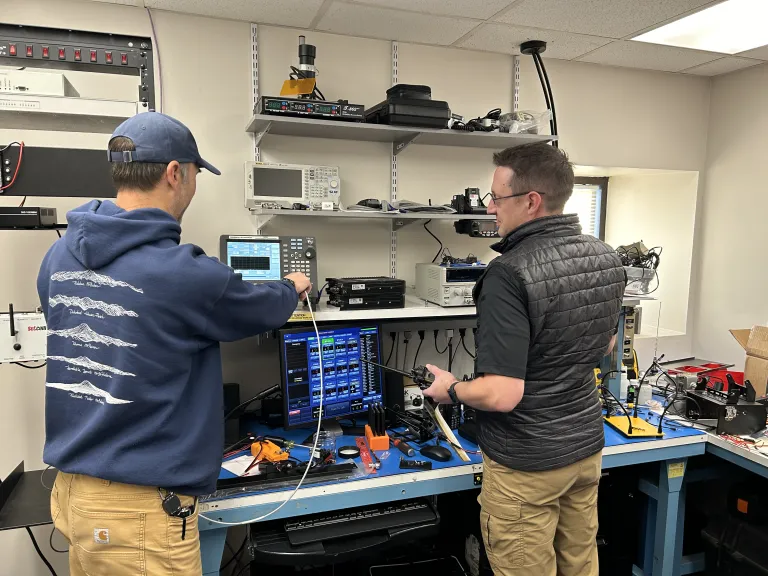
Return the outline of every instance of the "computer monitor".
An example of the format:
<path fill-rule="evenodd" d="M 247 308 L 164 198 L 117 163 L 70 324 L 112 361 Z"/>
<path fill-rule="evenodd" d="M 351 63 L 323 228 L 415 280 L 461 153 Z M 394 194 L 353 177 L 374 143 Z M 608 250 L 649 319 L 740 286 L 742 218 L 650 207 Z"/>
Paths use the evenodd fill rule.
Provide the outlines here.
<path fill-rule="evenodd" d="M 319 415 L 320 393 L 320 345 L 323 351 L 322 357 L 324 376 L 323 420 L 345 417 L 360 417 L 366 415 L 370 404 L 383 401 L 384 391 L 384 381 L 381 369 L 362 361 L 366 360 L 381 363 L 381 345 L 379 335 L 379 326 L 367 324 L 326 327 L 320 329 L 320 344 L 312 327 L 279 330 L 279 340 L 281 363 L 281 376 L 283 388 L 284 422 L 286 429 L 315 425 Z"/>

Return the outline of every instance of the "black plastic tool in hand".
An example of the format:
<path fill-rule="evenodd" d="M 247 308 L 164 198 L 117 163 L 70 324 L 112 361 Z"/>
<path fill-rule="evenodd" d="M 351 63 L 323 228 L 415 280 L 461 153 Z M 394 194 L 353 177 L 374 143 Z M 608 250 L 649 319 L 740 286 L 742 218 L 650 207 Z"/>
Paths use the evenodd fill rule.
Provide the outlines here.
<path fill-rule="evenodd" d="M 404 371 L 361 358 L 362 361 L 385 370 L 402 375 L 409 378 L 423 390 L 431 386 L 435 379 L 434 375 L 424 366 L 418 366 L 409 371 Z"/>

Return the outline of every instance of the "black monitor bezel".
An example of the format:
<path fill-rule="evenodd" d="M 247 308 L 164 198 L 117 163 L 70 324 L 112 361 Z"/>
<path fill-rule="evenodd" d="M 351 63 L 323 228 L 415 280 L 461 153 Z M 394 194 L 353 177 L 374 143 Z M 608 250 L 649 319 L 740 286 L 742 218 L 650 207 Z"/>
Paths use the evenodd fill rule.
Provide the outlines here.
<path fill-rule="evenodd" d="M 290 425 L 288 418 L 288 398 L 286 382 L 285 361 L 285 335 L 306 332 L 315 332 L 312 324 L 305 324 L 299 327 L 278 329 L 278 342 L 280 361 L 280 380 L 282 389 L 283 423 L 284 429 L 289 430 L 313 427 L 317 425 L 316 421 Z M 378 353 L 379 363 L 383 364 L 382 357 L 382 325 L 378 322 L 361 322 L 347 323 L 329 323 L 318 326 L 319 332 L 349 328 L 366 328 L 375 327 L 379 336 L 378 341 Z M 382 405 L 384 404 L 385 396 L 385 386 L 383 369 L 377 368 L 381 384 Z M 354 413 L 355 418 L 367 415 L 367 411 Z M 343 419 L 354 414 L 339 416 L 334 416 L 333 419 Z"/>

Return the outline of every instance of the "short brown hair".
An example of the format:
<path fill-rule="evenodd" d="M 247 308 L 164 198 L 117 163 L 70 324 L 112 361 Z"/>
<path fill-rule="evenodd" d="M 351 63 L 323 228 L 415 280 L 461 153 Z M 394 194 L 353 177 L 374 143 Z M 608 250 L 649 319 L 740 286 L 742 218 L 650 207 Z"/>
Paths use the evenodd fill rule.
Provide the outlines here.
<path fill-rule="evenodd" d="M 574 176 L 573 167 L 564 151 L 545 143 L 531 143 L 508 148 L 502 151 L 494 153 L 493 160 L 496 166 L 510 168 L 514 174 L 511 180 L 510 185 L 513 194 L 524 194 L 531 191 L 536 191 L 542 193 L 543 202 L 547 212 L 561 212 L 572 193 L 574 185 Z"/>
<path fill-rule="evenodd" d="M 124 189 L 137 189 L 147 192 L 152 190 L 160 183 L 168 165 L 163 163 L 123 162 L 112 162 L 111 167 L 111 173 L 113 182 L 117 190 Z M 119 136 L 111 140 L 108 147 L 110 151 L 120 152 L 136 150 L 134 143 L 130 138 Z"/>

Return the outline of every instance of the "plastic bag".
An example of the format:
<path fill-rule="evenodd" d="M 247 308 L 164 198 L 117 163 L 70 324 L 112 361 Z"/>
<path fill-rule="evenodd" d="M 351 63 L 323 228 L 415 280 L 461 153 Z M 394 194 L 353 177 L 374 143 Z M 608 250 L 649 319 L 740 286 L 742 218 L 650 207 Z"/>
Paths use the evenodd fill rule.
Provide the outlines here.
<path fill-rule="evenodd" d="M 519 111 L 502 114 L 499 118 L 499 131 L 517 134 L 539 134 L 541 126 L 548 126 L 551 118 L 551 111 L 549 110 L 542 112 L 526 111 Z"/>

